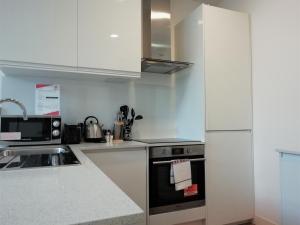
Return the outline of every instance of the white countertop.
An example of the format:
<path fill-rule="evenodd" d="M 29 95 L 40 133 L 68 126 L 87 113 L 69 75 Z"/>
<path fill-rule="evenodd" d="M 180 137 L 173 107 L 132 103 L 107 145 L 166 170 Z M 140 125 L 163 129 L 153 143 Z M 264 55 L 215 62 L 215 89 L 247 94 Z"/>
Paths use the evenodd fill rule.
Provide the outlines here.
<path fill-rule="evenodd" d="M 199 141 L 187 141 L 185 142 L 169 143 L 157 143 L 147 144 L 147 147 L 165 146 L 174 146 L 189 145 L 203 145 L 206 143 Z"/>
<path fill-rule="evenodd" d="M 0 171 L 0 225 L 72 225 L 78 224 L 93 225 L 130 225 L 139 222 L 142 218 L 143 211 L 97 167 L 83 154 L 84 150 L 92 150 L 140 148 L 169 145 L 172 143 L 156 144 L 150 145 L 133 141 L 116 144 L 96 143 L 85 143 L 77 145 L 70 145 L 73 151 L 80 161 L 81 165 L 44 168 L 23 169 L 11 171 Z M 186 142 L 184 143 L 177 143 L 172 145 L 205 144 L 202 142 Z"/>
<path fill-rule="evenodd" d="M 72 147 L 81 146 L 79 147 L 83 150 L 87 149 L 91 150 L 96 149 L 102 150 L 100 149 L 118 149 L 133 148 L 146 147 L 165 146 L 171 146 L 190 145 L 204 145 L 205 143 L 206 142 L 198 141 L 190 141 L 171 143 L 172 142 L 166 143 L 168 142 L 162 143 L 152 143 L 150 144 L 144 143 L 137 141 L 131 141 L 125 142 L 126 141 L 117 144 L 97 143 L 83 143 L 79 145 L 71 145 L 71 147 L 74 146 Z"/>
<path fill-rule="evenodd" d="M 140 142 L 132 141 L 124 142 L 126 141 L 119 143 L 115 144 L 103 143 L 83 143 L 75 145 L 69 145 L 72 149 L 74 148 L 78 148 L 81 150 L 97 150 L 106 149 L 121 149 L 132 148 L 147 147 L 147 144 L 142 143 Z"/>
<path fill-rule="evenodd" d="M 124 148 L 145 147 L 145 144 L 136 142 L 123 142 L 125 143 L 111 145 L 105 144 L 93 144 L 71 145 L 73 151 L 81 162 L 81 165 L 44 168 L 23 169 L 12 171 L 0 171 L 0 225 L 68 225 L 72 224 L 105 225 L 118 225 L 135 224 L 141 220 L 143 211 L 96 166 L 83 154 L 81 150 L 88 149 L 97 149 Z"/>

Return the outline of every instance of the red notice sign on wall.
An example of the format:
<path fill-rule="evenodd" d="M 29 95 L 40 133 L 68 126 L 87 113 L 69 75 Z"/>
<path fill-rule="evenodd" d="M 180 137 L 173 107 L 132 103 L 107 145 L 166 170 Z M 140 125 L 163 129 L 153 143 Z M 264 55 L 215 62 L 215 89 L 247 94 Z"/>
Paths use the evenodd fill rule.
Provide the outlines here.
<path fill-rule="evenodd" d="M 53 84 L 36 84 L 35 91 L 35 113 L 38 115 L 46 115 L 59 116 L 60 114 L 60 86 L 56 84 L 52 85 Z"/>

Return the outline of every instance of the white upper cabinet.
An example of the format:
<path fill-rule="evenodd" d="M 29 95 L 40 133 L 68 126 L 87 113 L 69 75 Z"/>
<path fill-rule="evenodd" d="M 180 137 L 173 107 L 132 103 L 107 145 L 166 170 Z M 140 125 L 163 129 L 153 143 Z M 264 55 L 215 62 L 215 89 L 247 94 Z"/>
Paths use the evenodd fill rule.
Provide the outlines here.
<path fill-rule="evenodd" d="M 0 0 L 0 64 L 2 71 L 9 75 L 9 73 L 19 73 L 16 68 L 21 70 L 21 74 L 26 74 L 31 73 L 30 69 L 37 70 L 41 75 L 45 74 L 49 74 L 49 71 L 75 72 L 78 76 L 85 77 L 89 74 L 94 75 L 116 76 L 123 77 L 140 77 L 141 68 L 142 38 L 142 33 L 141 0 L 36 0 L 28 0 L 24 1 L 16 0 Z M 69 76 L 69 73 L 63 74 Z"/>
<path fill-rule="evenodd" d="M 142 41 L 141 32 L 141 19 L 142 21 L 141 12 L 142 8 L 141 4 L 141 0 L 78 0 L 78 67 L 83 68 L 88 68 L 112 70 L 117 70 L 135 72 L 141 72 L 141 39 Z"/>
<path fill-rule="evenodd" d="M 28 0 L 24 1 L 16 0 L 0 0 L 0 61 L 24 62 L 28 63 L 70 66 L 74 67 L 77 66 L 77 1 L 73 0 Z"/>
<path fill-rule="evenodd" d="M 186 61 L 194 64 L 187 70 L 179 71 L 186 76 L 177 76 L 176 86 L 178 95 L 177 100 L 178 115 L 177 120 L 183 123 L 178 132 L 182 136 L 191 137 L 196 133 L 193 129 L 201 131 L 207 130 L 211 131 L 216 130 L 248 130 L 252 129 L 252 89 L 251 66 L 250 25 L 248 14 L 228 10 L 206 5 L 202 5 L 196 9 L 175 26 L 174 36 L 175 46 L 175 59 L 179 61 Z M 187 118 L 193 118 L 195 122 L 186 126 L 187 122 Z M 201 137 L 204 134 L 197 134 Z M 193 134 L 189 133 L 193 130 Z"/>
<path fill-rule="evenodd" d="M 206 101 L 206 130 L 239 130 L 252 129 L 252 99 L 251 94 L 252 90 L 251 83 L 251 57 L 250 34 L 250 24 L 248 14 L 227 10 L 210 6 L 204 5 L 204 40 L 205 57 L 204 57 Z"/>

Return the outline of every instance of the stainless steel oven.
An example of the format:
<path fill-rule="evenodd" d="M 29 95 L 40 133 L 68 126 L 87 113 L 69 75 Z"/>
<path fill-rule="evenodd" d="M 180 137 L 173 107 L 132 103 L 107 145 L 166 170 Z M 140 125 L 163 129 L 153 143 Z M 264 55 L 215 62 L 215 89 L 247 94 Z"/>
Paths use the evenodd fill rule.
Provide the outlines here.
<path fill-rule="evenodd" d="M 1 116 L 1 133 L 21 133 L 20 139 L 5 141 L 8 145 L 14 146 L 23 145 L 34 145 L 57 144 L 61 144 L 61 118 L 56 116 L 37 116 L 28 116 L 28 120 L 24 120 L 22 116 Z"/>
<path fill-rule="evenodd" d="M 205 164 L 204 145 L 180 145 L 174 146 L 151 147 L 149 150 L 149 201 L 150 215 L 151 215 L 198 207 L 205 205 Z M 187 190 L 175 191 L 175 185 L 170 183 L 170 172 L 172 160 L 177 160 L 180 159 L 186 159 L 190 160 L 192 177 L 192 190 Z"/>

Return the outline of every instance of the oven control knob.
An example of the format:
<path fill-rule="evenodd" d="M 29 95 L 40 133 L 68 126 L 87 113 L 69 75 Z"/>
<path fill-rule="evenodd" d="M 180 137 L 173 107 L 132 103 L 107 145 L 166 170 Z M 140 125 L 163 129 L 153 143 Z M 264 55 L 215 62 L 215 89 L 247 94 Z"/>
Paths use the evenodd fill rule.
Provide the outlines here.
<path fill-rule="evenodd" d="M 55 122 L 54 120 L 52 124 L 54 128 L 55 126 L 56 128 L 60 126 L 60 121 L 59 120 L 55 120 Z"/>
<path fill-rule="evenodd" d="M 56 137 L 60 135 L 60 131 L 56 129 L 52 131 L 52 135 L 55 137 Z"/>

